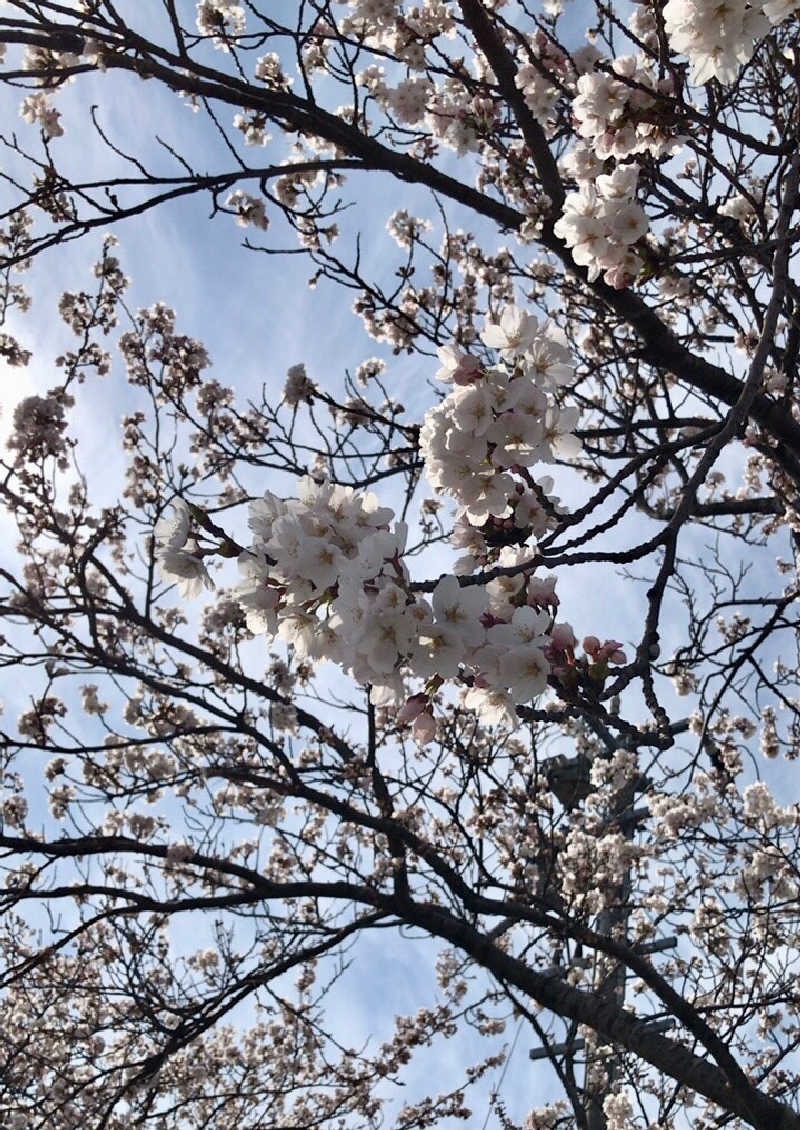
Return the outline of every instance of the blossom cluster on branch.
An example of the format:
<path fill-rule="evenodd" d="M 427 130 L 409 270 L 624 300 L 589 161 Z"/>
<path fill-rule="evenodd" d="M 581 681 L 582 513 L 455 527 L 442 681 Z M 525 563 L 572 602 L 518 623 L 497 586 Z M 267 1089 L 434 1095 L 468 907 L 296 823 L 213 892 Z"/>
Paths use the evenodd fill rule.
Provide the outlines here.
<path fill-rule="evenodd" d="M 414 724 L 414 734 L 424 741 L 436 735 L 429 699 L 449 680 L 464 688 L 465 703 L 486 722 L 516 723 L 515 706 L 535 700 L 546 688 L 553 664 L 565 679 L 574 663 L 576 639 L 570 625 L 554 622 L 558 601 L 552 583 L 536 577 L 536 532 L 544 530 L 558 503 L 530 474 L 529 468 L 579 451 L 572 432 L 579 410 L 559 406 L 552 394 L 573 377 L 570 351 L 557 329 L 510 305 L 497 322 L 488 319 L 481 338 L 503 359 L 488 369 L 456 345 L 441 348 L 439 377 L 454 389 L 426 415 L 420 433 L 420 448 L 430 483 L 459 504 L 453 541 L 471 552 L 456 563 L 456 573 L 440 577 L 429 598 L 412 579 L 404 557 L 408 530 L 374 494 L 310 477 L 300 480 L 298 498 L 282 499 L 270 492 L 250 505 L 249 522 L 255 541 L 238 556 L 242 578 L 236 590 L 252 633 L 281 637 L 301 659 L 334 661 L 370 690 L 373 704 L 405 703 L 398 717 Z M 162 577 L 178 583 L 183 596 L 193 596 L 212 583 L 203 559 L 214 547 L 203 550 L 191 534 L 192 510 L 178 497 L 171 517 L 163 518 L 154 531 Z M 583 644 L 597 673 L 608 663 L 626 662 L 616 640 L 602 646 L 593 636 Z M 294 366 L 287 377 L 287 395 L 292 403 L 315 392 L 303 366 Z M 407 697 L 409 680 L 425 680 L 426 690 Z M 499 576 L 483 580 L 481 573 L 499 564 Z M 218 548 L 228 557 L 231 552 L 224 541 Z"/>
<path fill-rule="evenodd" d="M 707 3 L 703 0 L 670 0 L 663 9 L 664 24 L 673 50 L 687 55 L 691 65 L 691 80 L 698 85 L 716 77 L 722 83 L 734 82 L 742 64 L 750 61 L 756 44 L 771 28 L 785 22 L 800 9 L 797 0 L 768 0 L 762 3 L 751 3 L 746 0 L 720 0 Z"/>

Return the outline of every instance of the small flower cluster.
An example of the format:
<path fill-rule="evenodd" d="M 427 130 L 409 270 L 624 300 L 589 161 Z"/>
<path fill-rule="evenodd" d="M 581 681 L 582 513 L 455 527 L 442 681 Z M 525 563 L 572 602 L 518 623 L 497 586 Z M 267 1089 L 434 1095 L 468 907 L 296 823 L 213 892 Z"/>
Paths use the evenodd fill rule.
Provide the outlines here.
<path fill-rule="evenodd" d="M 372 64 L 356 74 L 356 80 L 399 125 L 428 129 L 433 136 L 461 156 L 477 148 L 478 126 L 490 126 L 495 121 L 496 109 L 492 101 L 472 94 L 462 82 L 449 77 L 441 85 L 435 85 L 427 77 L 414 76 L 404 79 L 394 88 L 387 84 L 384 68 Z"/>
<path fill-rule="evenodd" d="M 382 571 L 386 559 L 396 557 L 403 547 L 404 528 L 390 532 L 391 509 L 379 507 L 376 496 L 308 477 L 299 482 L 299 498 L 284 500 L 269 492 L 250 506 L 249 524 L 255 536 L 254 544 L 238 560 L 244 578 L 236 591 L 246 611 L 250 631 L 277 633 L 294 645 L 298 655 L 321 658 L 334 642 L 325 625 L 341 579 L 345 576 L 363 584 L 376 578 Z"/>
<path fill-rule="evenodd" d="M 717 213 L 722 216 L 736 220 L 740 225 L 744 226 L 750 218 L 755 215 L 755 209 L 751 201 L 741 194 L 733 194 L 722 204 L 717 207 Z"/>
<path fill-rule="evenodd" d="M 657 95 L 672 93 L 671 79 L 658 80 L 652 75 L 650 66 L 645 66 L 643 57 L 625 56 L 614 59 L 612 66 L 613 73 L 597 72 L 581 75 L 577 81 L 577 95 L 571 104 L 578 134 L 589 142 L 600 161 L 612 157 L 620 161 L 634 154 L 648 153 L 657 158 L 674 152 L 679 143 L 671 133 L 660 126 L 657 120 Z"/>
<path fill-rule="evenodd" d="M 539 71 L 533 64 L 524 64 L 518 69 L 515 79 L 515 83 L 522 91 L 527 105 L 537 120 L 547 122 L 552 111 L 558 99 L 558 91 L 544 74 Z"/>
<path fill-rule="evenodd" d="M 304 401 L 310 401 L 315 391 L 316 386 L 308 376 L 305 365 L 300 363 L 290 367 L 287 372 L 287 376 L 283 394 L 285 403 L 293 407 Z"/>
<path fill-rule="evenodd" d="M 10 334 L 0 331 L 0 355 L 10 367 L 24 367 L 28 365 L 32 355 L 30 351 L 23 349 L 19 342 Z"/>
<path fill-rule="evenodd" d="M 735 81 L 741 64 L 749 62 L 757 42 L 768 32 L 771 26 L 777 26 L 800 9 L 799 0 L 769 0 L 765 3 L 750 3 L 745 0 L 669 0 L 663 11 L 664 25 L 672 50 L 687 56 L 691 66 L 691 82 L 702 85 L 714 77 L 725 84 Z"/>
<path fill-rule="evenodd" d="M 484 371 L 472 357 L 451 346 L 439 351 L 443 366 L 437 376 L 455 385 L 454 391 L 426 416 L 420 435 L 420 445 L 429 480 L 436 489 L 455 498 L 470 524 L 483 525 L 491 519 L 510 520 L 522 495 L 511 472 L 530 467 L 539 462 L 575 454 L 577 444 L 571 434 L 579 415 L 575 408 L 560 408 L 549 393 L 570 380 L 573 372 L 569 350 L 553 326 L 541 326 L 537 319 L 514 307 L 507 307 L 499 323 L 488 323 L 482 335 L 484 343 L 500 352 L 506 363 Z"/>
<path fill-rule="evenodd" d="M 197 0 L 196 25 L 201 35 L 214 36 L 214 46 L 228 52 L 230 38 L 244 34 L 246 24 L 244 8 L 230 0 Z"/>
<path fill-rule="evenodd" d="M 478 125 L 490 126 L 494 119 L 495 110 L 490 100 L 468 96 L 461 82 L 448 77 L 441 86 L 437 87 L 434 95 L 429 102 L 426 124 L 435 138 L 461 157 L 478 149 Z"/>
<path fill-rule="evenodd" d="M 257 111 L 253 111 L 248 114 L 234 114 L 233 126 L 243 134 L 245 146 L 266 146 L 272 139 L 272 135 L 266 130 L 267 120 L 265 115 Z"/>
<path fill-rule="evenodd" d="M 25 97 L 20 107 L 20 115 L 26 122 L 40 125 L 45 141 L 63 136 L 65 131 L 61 123 L 61 113 L 52 104 L 52 95 L 74 80 L 74 75 L 69 75 L 69 70 L 81 62 L 79 56 L 71 52 L 59 52 L 43 46 L 29 46 L 24 50 L 23 69 L 34 74 L 38 85 L 44 89 Z M 83 54 L 88 53 L 85 46 Z"/>
<path fill-rule="evenodd" d="M 622 665 L 628 661 L 620 641 L 612 639 L 602 642 L 595 636 L 586 636 L 582 643 L 584 655 L 576 657 L 577 640 L 569 624 L 555 624 L 552 629 L 546 653 L 552 672 L 567 689 L 574 690 L 581 681 L 589 680 L 602 685 L 608 673 L 608 665 Z"/>
<path fill-rule="evenodd" d="M 402 522 L 390 527 L 393 511 L 379 506 L 374 496 L 306 477 L 301 483 L 298 499 L 282 500 L 270 493 L 250 506 L 250 525 L 256 537 L 253 546 L 239 557 L 244 578 L 237 589 L 251 632 L 277 634 L 303 658 L 333 660 L 360 682 L 372 686 L 374 702 L 402 701 L 407 675 L 430 680 L 434 689 L 445 680 L 461 676 L 477 687 L 508 693 L 512 702 L 525 702 L 545 689 L 549 667 L 543 653 L 551 617 L 527 604 L 523 590 L 520 607 L 507 606 L 508 624 L 489 612 L 489 595 L 482 585 L 461 585 L 453 575 L 441 577 L 430 600 L 414 591 L 402 558 L 407 530 Z M 415 722 L 415 735 L 430 732 L 428 693 L 412 697 L 400 718 Z M 518 577 L 518 588 L 524 590 L 524 578 Z"/>
<path fill-rule="evenodd" d="M 567 195 L 562 216 L 554 226 L 554 231 L 572 250 L 573 258 L 577 264 L 587 267 L 590 281 L 602 273 L 605 282 L 617 289 L 625 288 L 635 279 L 641 267 L 641 260 L 630 248 L 648 231 L 648 221 L 643 209 L 636 201 L 638 165 L 626 164 L 617 167 L 613 173 L 598 176 L 595 185 L 582 184 L 580 191 Z"/>
<path fill-rule="evenodd" d="M 237 216 L 237 222 L 240 226 L 245 227 L 252 225 L 262 230 L 266 231 L 269 225 L 269 220 L 267 216 L 264 201 L 240 190 L 236 190 L 226 198 L 226 207 L 230 208 Z"/>
<path fill-rule="evenodd" d="M 565 1121 L 568 1109 L 567 1104 L 563 1099 L 556 1102 L 532 1109 L 527 1114 L 523 1124 L 523 1130 L 555 1130 L 558 1125 Z"/>
<path fill-rule="evenodd" d="M 536 119 L 548 132 L 553 124 L 553 111 L 559 98 L 559 88 L 550 76 L 557 76 L 563 84 L 570 79 L 572 69 L 574 65 L 564 51 L 554 43 L 552 39 L 538 30 L 527 45 L 536 62 L 525 62 L 518 68 L 514 83 L 523 93 L 527 105 Z"/>
<path fill-rule="evenodd" d="M 293 84 L 293 80 L 284 73 L 279 55 L 273 51 L 257 59 L 254 72 L 256 79 L 264 83 L 272 90 L 288 91 Z"/>
<path fill-rule="evenodd" d="M 60 122 L 61 113 L 52 104 L 50 95 L 44 91 L 40 91 L 25 97 L 20 108 L 20 116 L 30 124 L 38 124 L 41 128 L 46 139 L 51 139 L 64 136 L 64 129 Z"/>
<path fill-rule="evenodd" d="M 628 1130 L 633 1121 L 634 1110 L 630 1098 L 623 1092 L 616 1092 L 607 1095 L 603 1101 L 603 1112 L 605 1116 L 608 1130 Z"/>
<path fill-rule="evenodd" d="M 395 211 L 388 219 L 386 229 L 400 247 L 411 248 L 418 239 L 427 231 L 431 230 L 432 225 L 429 221 L 412 216 L 406 209 Z"/>
<path fill-rule="evenodd" d="M 433 84 L 427 79 L 423 77 L 410 77 L 400 82 L 396 88 L 386 90 L 386 102 L 391 113 L 397 122 L 404 124 L 415 125 L 425 117 L 428 102 L 434 91 Z"/>
<path fill-rule="evenodd" d="M 62 389 L 52 389 L 46 397 L 30 396 L 20 401 L 15 408 L 13 416 L 13 429 L 6 446 L 18 453 L 16 462 L 19 467 L 23 462 L 53 456 L 57 458 L 59 468 L 66 469 L 69 444 L 65 435 L 67 424 L 65 410 L 74 405 L 74 398 Z"/>

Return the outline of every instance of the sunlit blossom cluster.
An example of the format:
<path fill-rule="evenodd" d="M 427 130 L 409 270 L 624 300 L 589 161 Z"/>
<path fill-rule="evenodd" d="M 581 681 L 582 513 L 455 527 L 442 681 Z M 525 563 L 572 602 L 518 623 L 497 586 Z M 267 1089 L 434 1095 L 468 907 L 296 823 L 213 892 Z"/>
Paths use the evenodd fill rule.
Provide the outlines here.
<path fill-rule="evenodd" d="M 424 117 L 428 102 L 433 92 L 433 84 L 427 79 L 416 76 L 403 80 L 396 88 L 386 90 L 386 100 L 390 110 L 397 121 L 404 124 L 415 125 Z"/>
<path fill-rule="evenodd" d="M 335 661 L 361 683 L 371 686 L 373 702 L 403 701 L 409 676 L 440 684 L 450 678 L 474 687 L 474 705 L 492 720 L 513 722 L 513 704 L 529 701 L 545 689 L 550 666 L 545 654 L 552 617 L 543 605 L 540 585 L 520 574 L 512 584 L 461 585 L 455 575 L 441 577 L 429 598 L 413 589 L 403 558 L 406 533 L 404 523 L 391 523 L 394 512 L 377 504 L 376 496 L 308 478 L 300 482 L 298 499 L 282 500 L 271 494 L 251 504 L 249 524 L 255 536 L 254 544 L 238 558 L 242 577 L 236 591 L 251 631 L 281 637 L 300 658 Z M 177 583 L 186 597 L 194 596 L 211 583 L 196 541 L 189 537 L 190 512 L 178 499 L 172 515 L 160 521 L 155 532 L 161 576 Z M 433 737 L 432 716 L 426 693 L 403 715 L 419 737 Z"/>
<path fill-rule="evenodd" d="M 652 73 L 651 65 L 644 66 L 642 57 L 630 55 L 614 59 L 611 68 L 612 73 L 598 72 L 583 74 L 577 80 L 577 94 L 571 105 L 578 135 L 589 142 L 600 161 L 611 157 L 622 160 L 635 154 L 647 153 L 657 158 L 674 151 L 677 146 L 676 138 L 658 124 L 657 97 L 659 93 L 673 93 L 670 79 L 658 80 Z"/>
<path fill-rule="evenodd" d="M 341 33 L 364 39 L 369 45 L 390 53 L 413 72 L 425 69 L 426 58 L 425 45 L 437 36 L 444 35 L 449 37 L 454 34 L 455 20 L 450 5 L 442 0 L 428 0 L 424 3 L 404 8 L 394 0 L 346 0 L 346 14 L 340 23 Z"/>
<path fill-rule="evenodd" d="M 559 407 L 552 395 L 553 390 L 569 382 L 573 374 L 571 355 L 560 335 L 550 326 L 541 326 L 536 318 L 515 307 L 507 307 L 498 323 L 490 322 L 481 336 L 485 344 L 501 353 L 504 363 L 485 371 L 474 358 L 454 346 L 439 351 L 443 365 L 437 376 L 455 386 L 451 394 L 427 414 L 419 437 L 428 479 L 437 490 L 454 498 L 470 523 L 479 526 L 491 519 L 512 519 L 520 502 L 524 507 L 529 491 L 512 472 L 573 455 L 578 445 L 571 433 L 578 419 L 577 409 Z"/>
<path fill-rule="evenodd" d="M 191 521 L 188 506 L 181 498 L 173 501 L 172 514 L 164 517 L 157 523 L 154 533 L 160 571 L 166 579 L 177 581 L 182 596 L 189 598 L 199 595 L 203 588 L 213 589 L 213 584 L 201 556 L 196 539 L 189 537 Z"/>
<path fill-rule="evenodd" d="M 229 0 L 198 0 L 196 18 L 198 31 L 203 35 L 214 37 L 214 43 L 217 48 L 228 51 L 230 37 L 243 34 L 246 26 L 246 19 L 243 7 Z"/>
<path fill-rule="evenodd" d="M 575 263 L 586 267 L 589 279 L 594 280 L 602 273 L 605 282 L 616 288 L 626 287 L 635 279 L 641 267 L 641 260 L 632 247 L 648 230 L 647 216 L 635 197 L 639 166 L 633 164 L 620 165 L 611 173 L 598 176 L 595 184 L 583 184 L 578 191 L 567 195 L 562 216 L 554 226 L 554 231 L 571 249 Z"/>
<path fill-rule="evenodd" d="M 407 529 L 373 494 L 309 476 L 301 481 L 297 498 L 283 500 L 270 492 L 249 506 L 253 544 L 238 557 L 242 578 L 236 590 L 250 631 L 280 637 L 302 659 L 333 661 L 371 690 L 374 703 L 406 703 L 399 716 L 424 741 L 436 733 L 430 698 L 449 679 L 461 687 L 467 705 L 487 721 L 515 725 L 515 707 L 543 693 L 553 666 L 565 675 L 575 664 L 576 639 L 569 624 L 555 624 L 555 577 L 534 577 L 535 535 L 543 533 L 560 508 L 551 479 L 533 480 L 528 468 L 573 453 L 577 409 L 560 407 L 552 395 L 574 376 L 570 350 L 557 330 L 511 305 L 497 321 L 487 320 L 482 341 L 502 358 L 490 369 L 457 346 L 441 348 L 439 377 L 454 390 L 427 414 L 419 438 L 428 478 L 439 492 L 451 495 L 459 506 L 452 543 L 468 552 L 428 592 L 413 584 L 404 559 Z M 178 497 L 171 515 L 162 518 L 153 533 L 162 577 L 177 583 L 184 597 L 196 596 L 212 583 L 203 558 L 215 549 L 202 546 L 192 533 L 192 510 Z M 285 395 L 291 405 L 314 396 L 315 388 L 301 364 L 290 369 Z M 594 663 L 625 661 L 616 640 L 602 648 L 597 640 Z M 496 564 L 506 571 L 485 583 L 471 582 L 470 574 Z M 427 689 L 408 698 L 408 681 L 422 679 Z"/>
<path fill-rule="evenodd" d="M 31 396 L 20 401 L 14 411 L 12 433 L 8 441 L 8 447 L 17 452 L 17 459 L 20 465 L 32 456 L 37 457 L 56 456 L 60 467 L 65 467 L 68 447 L 65 435 L 67 423 L 64 410 L 74 404 L 73 396 L 55 388 L 45 397 Z"/>
<path fill-rule="evenodd" d="M 46 139 L 50 139 L 63 136 L 64 129 L 60 122 L 61 114 L 52 104 L 49 93 L 42 91 L 26 96 L 21 105 L 20 110 L 21 117 L 30 124 L 38 124 L 41 128 Z"/>
<path fill-rule="evenodd" d="M 255 197 L 237 189 L 226 199 L 226 207 L 230 208 L 236 214 L 238 226 L 247 227 L 251 225 L 265 231 L 268 227 L 269 223 L 263 199 Z"/>
<path fill-rule="evenodd" d="M 559 88 L 549 75 L 555 75 L 564 83 L 568 83 L 573 76 L 574 68 L 581 65 L 582 57 L 572 59 L 546 35 L 540 29 L 531 38 L 527 46 L 535 62 L 525 62 L 518 68 L 515 80 L 516 86 L 523 92 L 527 106 L 540 124 L 548 131 L 552 123 L 552 112 L 560 96 Z"/>
<path fill-rule="evenodd" d="M 704 0 L 669 0 L 663 11 L 665 29 L 672 49 L 688 57 L 691 67 L 691 82 L 701 84 L 715 78 L 726 84 L 734 81 L 741 65 L 750 61 L 756 44 L 769 30 L 797 12 L 800 7 L 796 0 L 769 0 L 765 3 L 749 3 L 744 0 L 718 0 L 709 4 Z"/>

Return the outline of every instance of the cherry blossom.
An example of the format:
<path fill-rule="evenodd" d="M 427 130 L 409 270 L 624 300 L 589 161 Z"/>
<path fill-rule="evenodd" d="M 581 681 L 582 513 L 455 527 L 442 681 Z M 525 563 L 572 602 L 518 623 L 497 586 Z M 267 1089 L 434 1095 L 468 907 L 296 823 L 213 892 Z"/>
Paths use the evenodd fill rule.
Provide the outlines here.
<path fill-rule="evenodd" d="M 155 526 L 154 535 L 156 542 L 161 549 L 182 550 L 188 540 L 191 523 L 191 515 L 187 504 L 182 498 L 178 497 L 172 501 L 172 514 L 162 517 Z"/>
<path fill-rule="evenodd" d="M 211 590 L 214 586 L 203 560 L 197 553 L 197 543 L 192 539 L 186 543 L 187 549 L 175 549 L 168 546 L 163 548 L 158 557 L 159 571 L 166 582 L 177 582 L 180 593 L 185 598 L 190 599 L 198 596 L 204 588 Z"/>
<path fill-rule="evenodd" d="M 598 176 L 595 187 L 588 185 L 566 197 L 563 214 L 553 229 L 567 243 L 577 264 L 588 267 L 589 278 L 596 278 L 602 272 L 606 282 L 618 289 L 628 286 L 635 278 L 641 266 L 640 258 L 629 250 L 648 230 L 647 217 L 635 198 L 638 166 L 632 164 L 618 167 L 612 173 Z"/>
<path fill-rule="evenodd" d="M 744 0 L 706 5 L 694 0 L 669 0 L 664 9 L 664 22 L 672 49 L 688 56 L 692 67 L 691 76 L 692 83 L 701 84 L 713 77 L 726 84 L 734 80 L 741 64 L 750 61 L 756 43 L 769 29 L 770 25 L 780 24 L 797 10 L 797 3 L 785 0 L 775 3 L 747 4 Z"/>
<path fill-rule="evenodd" d="M 515 306 L 507 306 L 503 312 L 498 323 L 487 319 L 481 337 L 485 344 L 491 348 L 498 350 L 506 360 L 525 353 L 532 344 L 539 329 L 539 324 L 536 318 Z"/>
<path fill-rule="evenodd" d="M 0 6 L 1 78 L 18 128 L 5 141 L 0 356 L 13 367 L 1 491 L 6 519 L 0 661 L 9 672 L 0 801 L 3 877 L 0 1105 L 11 1128 L 113 1130 L 133 1125 L 362 1127 L 389 1124 L 416 1130 L 489 1120 L 509 1130 L 676 1130 L 725 1124 L 794 1130 L 797 1087 L 800 818 L 780 762 L 800 758 L 796 633 L 800 410 L 797 393 L 796 0 L 642 3 L 392 0 L 266 6 L 229 0 L 146 6 L 16 1 Z M 190 302 L 131 303 L 122 263 L 142 257 L 167 291 L 181 283 L 152 232 L 163 203 L 214 263 Z M 555 1068 L 553 1102 L 530 1109 L 528 1050 Z M 416 945 L 410 1015 L 385 971 Z M 132 241 L 120 251 L 101 232 L 120 224 Z M 86 271 L 78 253 L 94 241 L 100 258 Z M 351 1030 L 366 1000 L 370 1034 Z M 309 303 L 284 284 L 298 273 Z"/>

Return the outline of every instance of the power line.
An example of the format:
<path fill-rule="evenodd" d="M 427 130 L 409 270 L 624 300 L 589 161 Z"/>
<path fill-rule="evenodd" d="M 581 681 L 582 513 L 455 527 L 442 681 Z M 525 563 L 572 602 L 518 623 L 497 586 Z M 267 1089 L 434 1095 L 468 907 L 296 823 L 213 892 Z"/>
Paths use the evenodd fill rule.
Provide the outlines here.
<path fill-rule="evenodd" d="M 518 1022 L 517 1029 L 499 1079 L 493 1092 L 496 1098 L 504 1081 L 512 1057 L 524 1022 L 524 1018 Z M 482 1130 L 486 1129 L 492 1109 L 492 1102 L 491 1098 Z"/>

